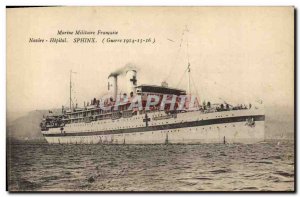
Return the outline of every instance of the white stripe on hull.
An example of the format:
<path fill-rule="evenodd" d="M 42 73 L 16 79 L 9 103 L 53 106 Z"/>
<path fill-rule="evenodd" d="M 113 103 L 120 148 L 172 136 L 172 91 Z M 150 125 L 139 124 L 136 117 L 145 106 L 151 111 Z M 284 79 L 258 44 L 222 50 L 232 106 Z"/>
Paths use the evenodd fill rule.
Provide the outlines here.
<path fill-rule="evenodd" d="M 203 143 L 223 143 L 225 138 L 225 143 L 255 143 L 260 142 L 264 140 L 264 121 L 256 121 L 255 126 L 251 127 L 245 124 L 245 122 L 240 122 L 217 124 L 203 126 L 182 128 L 176 129 L 164 130 L 150 131 L 130 133 L 118 134 L 97 135 L 85 136 L 73 136 L 45 137 L 48 143 L 53 144 L 53 143 L 66 144 L 152 144 L 175 143 L 186 143 L 190 144 Z"/>

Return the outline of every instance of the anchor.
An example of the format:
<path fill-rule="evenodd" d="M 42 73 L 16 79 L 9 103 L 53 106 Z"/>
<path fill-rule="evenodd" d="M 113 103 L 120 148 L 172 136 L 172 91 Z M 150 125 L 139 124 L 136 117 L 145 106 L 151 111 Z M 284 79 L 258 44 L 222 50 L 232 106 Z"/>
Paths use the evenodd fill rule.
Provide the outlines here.
<path fill-rule="evenodd" d="M 165 144 L 168 144 L 169 143 L 168 136 L 168 132 L 166 135 Z"/>
<path fill-rule="evenodd" d="M 251 118 L 247 118 L 246 121 L 245 125 L 251 127 L 255 127 L 255 121 L 253 117 Z"/>

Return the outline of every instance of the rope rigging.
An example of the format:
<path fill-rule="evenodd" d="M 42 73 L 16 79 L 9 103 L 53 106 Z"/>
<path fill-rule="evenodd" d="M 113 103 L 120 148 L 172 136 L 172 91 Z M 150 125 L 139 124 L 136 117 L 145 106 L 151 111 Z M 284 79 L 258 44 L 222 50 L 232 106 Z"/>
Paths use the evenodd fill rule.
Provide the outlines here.
<path fill-rule="evenodd" d="M 186 68 L 186 69 L 180 79 L 178 83 L 175 87 L 178 88 L 178 87 L 181 83 L 186 73 L 189 69 L 190 68 Z"/>
<path fill-rule="evenodd" d="M 167 76 L 164 80 L 164 81 L 168 81 L 168 80 L 172 74 L 173 70 L 175 70 L 174 68 L 175 64 L 176 66 L 179 58 L 179 55 L 182 48 L 182 44 L 184 39 L 185 32 L 186 32 L 190 31 L 187 29 L 187 25 L 186 28 L 182 31 L 181 36 L 180 42 L 178 50 L 176 54 L 175 61 L 173 65 L 173 67 L 172 65 Z M 187 48 L 188 46 L 188 40 L 187 42 Z M 187 57 L 188 59 L 189 62 L 189 56 Z"/>
<path fill-rule="evenodd" d="M 194 79 L 192 75 L 191 76 L 192 81 L 196 94 L 198 98 L 200 98 L 199 94 L 198 89 L 195 82 L 194 83 Z"/>

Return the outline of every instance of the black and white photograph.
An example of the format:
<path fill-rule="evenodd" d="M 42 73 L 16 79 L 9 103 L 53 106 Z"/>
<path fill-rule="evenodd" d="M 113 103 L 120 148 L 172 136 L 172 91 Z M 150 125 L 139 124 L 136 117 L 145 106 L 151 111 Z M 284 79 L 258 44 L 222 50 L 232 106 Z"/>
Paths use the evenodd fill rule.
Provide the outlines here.
<path fill-rule="evenodd" d="M 295 7 L 291 6 L 136 6 L 85 6 L 15 7 L 6 7 L 6 159 L 7 191 L 12 192 L 295 192 L 295 15 Z"/>

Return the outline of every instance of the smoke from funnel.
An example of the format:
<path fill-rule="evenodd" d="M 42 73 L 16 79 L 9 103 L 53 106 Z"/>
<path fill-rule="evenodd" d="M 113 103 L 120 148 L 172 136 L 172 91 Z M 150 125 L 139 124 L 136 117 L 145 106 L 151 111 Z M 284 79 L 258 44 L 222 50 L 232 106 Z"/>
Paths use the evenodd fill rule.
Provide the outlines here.
<path fill-rule="evenodd" d="M 130 63 L 127 63 L 125 66 L 119 69 L 118 69 L 115 71 L 111 73 L 110 73 L 109 77 L 113 76 L 115 77 L 126 73 L 127 71 L 132 70 L 137 70 L 137 68 L 134 64 Z"/>

